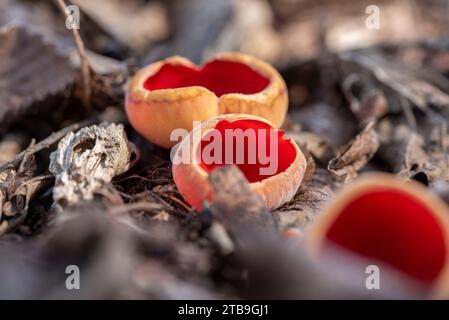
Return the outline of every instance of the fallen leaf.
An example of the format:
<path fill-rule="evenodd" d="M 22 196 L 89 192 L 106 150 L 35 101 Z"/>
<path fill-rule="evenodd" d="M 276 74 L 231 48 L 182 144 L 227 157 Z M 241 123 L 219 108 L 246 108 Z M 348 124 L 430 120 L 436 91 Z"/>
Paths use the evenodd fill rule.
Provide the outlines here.
<path fill-rule="evenodd" d="M 355 138 L 348 143 L 338 155 L 329 162 L 328 169 L 340 178 L 344 178 L 346 183 L 356 177 L 358 172 L 373 156 L 379 148 L 379 140 L 376 132 L 374 129 L 374 122 L 370 122 Z"/>
<path fill-rule="evenodd" d="M 22 27 L 8 25 L 0 28 L 0 101 L 2 101 L 2 108 L 0 108 L 0 122 L 3 130 L 7 129 L 6 125 L 11 124 L 25 114 L 43 112 L 52 106 L 43 104 L 48 97 L 60 94 L 69 86 L 74 83 L 77 73 L 67 56 L 57 49 L 56 44 L 36 33 L 32 33 Z"/>
<path fill-rule="evenodd" d="M 435 106 L 441 108 L 449 108 L 449 96 L 433 84 L 421 79 L 412 71 L 410 67 L 392 59 L 388 60 L 383 56 L 372 50 L 365 50 L 344 52 L 339 55 L 340 59 L 347 62 L 354 63 L 364 70 L 369 72 L 382 84 L 395 92 L 400 96 L 406 98 L 419 108 L 425 110 L 430 106 Z"/>

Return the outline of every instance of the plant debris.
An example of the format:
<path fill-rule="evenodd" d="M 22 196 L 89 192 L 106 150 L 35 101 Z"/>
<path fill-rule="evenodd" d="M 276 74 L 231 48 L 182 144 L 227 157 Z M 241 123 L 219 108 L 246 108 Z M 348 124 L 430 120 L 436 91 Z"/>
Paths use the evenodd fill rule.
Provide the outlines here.
<path fill-rule="evenodd" d="M 50 155 L 50 161 L 49 170 L 56 177 L 55 186 L 53 190 L 53 197 L 56 202 L 63 206 L 75 204 L 79 202 L 93 199 L 95 191 L 107 183 L 111 181 L 113 177 L 125 172 L 129 169 L 132 151 L 130 150 L 128 141 L 122 125 L 118 125 L 113 124 L 101 124 L 83 128 L 76 133 L 70 132 L 59 142 L 57 150 Z"/>
<path fill-rule="evenodd" d="M 358 172 L 373 156 L 379 148 L 379 140 L 376 132 L 374 128 L 374 122 L 370 122 L 363 130 L 362 132 L 346 145 L 338 155 L 329 162 L 328 169 L 339 177 L 344 179 L 346 183 L 355 178 Z"/>
<path fill-rule="evenodd" d="M 68 58 L 57 47 L 54 43 L 38 34 L 34 34 L 22 27 L 15 27 L 11 25 L 0 27 L 0 98 L 2 105 L 0 112 L 0 121 L 3 130 L 7 128 L 6 126 L 21 118 L 25 113 L 43 113 L 51 109 L 52 105 L 50 97 L 63 94 L 65 89 L 75 82 L 76 74 L 75 69 Z"/>

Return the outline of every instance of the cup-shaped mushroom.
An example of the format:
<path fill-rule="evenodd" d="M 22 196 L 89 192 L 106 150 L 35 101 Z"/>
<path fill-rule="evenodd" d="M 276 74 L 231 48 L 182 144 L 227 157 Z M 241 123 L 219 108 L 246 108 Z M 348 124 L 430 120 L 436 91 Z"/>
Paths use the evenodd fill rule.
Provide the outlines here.
<path fill-rule="evenodd" d="M 327 249 L 335 249 L 374 265 L 381 265 L 390 271 L 416 286 L 418 293 L 433 298 L 449 297 L 449 211 L 444 202 L 430 192 L 422 185 L 413 181 L 404 181 L 393 175 L 376 173 L 371 173 L 344 187 L 336 197 L 310 227 L 305 236 L 306 246 L 311 254 L 318 259 L 326 257 Z"/>
<path fill-rule="evenodd" d="M 270 122 L 262 118 L 245 114 L 230 114 L 220 116 L 205 122 L 193 129 L 174 149 L 172 157 L 173 164 L 172 168 L 174 181 L 186 201 L 200 212 L 205 202 L 213 202 L 214 195 L 208 180 L 209 173 L 216 168 L 226 164 L 234 164 L 240 169 L 250 184 L 250 188 L 261 196 L 268 209 L 275 209 L 293 198 L 301 183 L 306 169 L 306 160 L 301 150 L 291 138 L 285 137 L 283 131 L 275 128 Z"/>
<path fill-rule="evenodd" d="M 127 89 L 125 107 L 128 118 L 133 127 L 147 139 L 153 143 L 166 148 L 170 148 L 178 142 L 169 138 L 173 130 L 181 128 L 188 131 L 192 130 L 194 121 L 205 121 L 221 114 L 242 113 L 260 116 L 272 122 L 275 127 L 280 127 L 284 120 L 288 106 L 288 96 L 285 82 L 275 68 L 257 58 L 239 53 L 224 53 L 216 56 L 201 67 L 195 65 L 187 59 L 177 56 L 172 57 L 154 63 L 138 71 L 131 81 Z"/>

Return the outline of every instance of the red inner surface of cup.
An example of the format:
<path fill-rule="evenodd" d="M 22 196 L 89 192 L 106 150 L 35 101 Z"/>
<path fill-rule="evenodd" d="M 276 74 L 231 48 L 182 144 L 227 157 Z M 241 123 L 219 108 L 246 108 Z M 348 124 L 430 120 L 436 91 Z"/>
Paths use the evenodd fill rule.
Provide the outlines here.
<path fill-rule="evenodd" d="M 402 191 L 386 187 L 369 191 L 351 200 L 338 215 L 326 234 L 327 240 L 344 248 L 361 255 L 366 258 L 373 258 L 389 265 L 417 280 L 426 283 L 435 280 L 444 266 L 448 249 L 445 240 L 442 227 L 437 219 L 430 209 L 412 195 Z"/>
<path fill-rule="evenodd" d="M 201 140 L 200 146 L 197 150 L 197 157 L 200 161 L 201 167 L 208 172 L 225 164 L 236 164 L 243 173 L 250 183 L 260 181 L 284 171 L 293 163 L 296 157 L 296 150 L 290 138 L 284 138 L 284 132 L 273 128 L 264 122 L 250 119 L 231 121 L 220 120 L 215 127 L 215 131 L 206 133 Z M 272 172 L 261 172 L 260 169 L 269 167 L 271 164 Z M 272 144 L 276 142 L 277 139 L 277 149 L 270 150 Z M 209 163 L 206 162 L 205 156 L 209 155 Z M 219 150 L 219 154 L 214 152 Z"/>
<path fill-rule="evenodd" d="M 243 63 L 221 60 L 216 59 L 206 64 L 201 68 L 189 66 L 171 64 L 169 63 L 163 65 L 156 73 L 145 80 L 144 84 L 144 88 L 151 91 L 155 90 L 180 88 L 184 87 L 199 86 L 205 87 L 214 93 L 218 97 L 230 93 L 255 94 L 264 90 L 269 85 L 269 79 Z"/>

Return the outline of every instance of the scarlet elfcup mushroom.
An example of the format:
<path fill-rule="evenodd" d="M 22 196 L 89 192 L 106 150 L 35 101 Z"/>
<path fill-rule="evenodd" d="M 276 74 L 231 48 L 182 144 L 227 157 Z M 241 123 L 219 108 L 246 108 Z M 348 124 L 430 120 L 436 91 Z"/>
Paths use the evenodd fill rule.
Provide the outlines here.
<path fill-rule="evenodd" d="M 306 242 L 308 250 L 315 256 L 320 256 L 328 247 L 339 248 L 370 261 L 378 262 L 390 267 L 395 271 L 418 284 L 425 294 L 433 298 L 449 297 L 449 211 L 445 204 L 437 197 L 432 194 L 423 186 L 416 182 L 405 182 L 392 175 L 382 174 L 371 174 L 345 187 L 311 226 L 306 235 Z"/>
<path fill-rule="evenodd" d="M 172 171 L 175 183 L 186 201 L 200 211 L 205 201 L 213 202 L 213 192 L 208 180 L 208 175 L 214 168 L 227 164 L 236 164 L 250 183 L 250 188 L 261 196 L 268 209 L 274 209 L 291 199 L 299 188 L 306 169 L 306 160 L 300 149 L 292 139 L 284 136 L 284 131 L 273 128 L 270 122 L 262 118 L 244 114 L 231 114 L 220 116 L 205 122 L 193 129 L 174 150 Z"/>
<path fill-rule="evenodd" d="M 285 83 L 277 71 L 270 65 L 254 57 L 238 53 L 223 53 L 215 57 L 199 68 L 187 59 L 177 56 L 172 57 L 154 63 L 140 70 L 133 78 L 127 90 L 125 107 L 130 122 L 137 131 L 150 141 L 162 147 L 170 148 L 178 141 L 171 141 L 170 134 L 176 129 L 182 128 L 190 131 L 193 127 L 193 121 L 205 121 L 221 114 L 236 113 L 243 113 L 256 115 L 267 119 L 273 123 L 275 127 L 280 127 L 284 120 L 288 105 L 288 96 Z"/>

